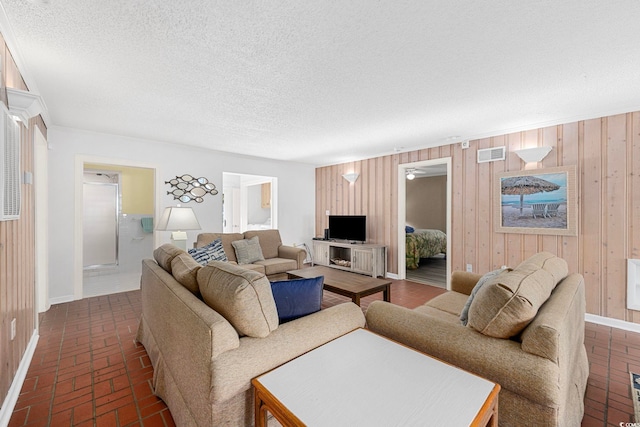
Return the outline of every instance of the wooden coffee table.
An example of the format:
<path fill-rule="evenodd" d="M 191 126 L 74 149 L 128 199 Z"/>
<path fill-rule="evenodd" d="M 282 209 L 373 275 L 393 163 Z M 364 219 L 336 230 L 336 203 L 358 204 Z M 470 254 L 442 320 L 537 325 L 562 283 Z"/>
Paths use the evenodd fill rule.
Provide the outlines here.
<path fill-rule="evenodd" d="M 390 289 L 391 281 L 386 279 L 381 279 L 343 271 L 329 267 L 317 266 L 297 270 L 287 271 L 289 278 L 312 278 L 320 276 L 324 276 L 324 289 L 337 294 L 351 298 L 353 302 L 360 306 L 360 298 L 379 292 L 383 292 L 383 297 L 384 301 L 390 302 Z"/>
<path fill-rule="evenodd" d="M 499 385 L 364 329 L 357 329 L 252 380 L 255 390 L 255 426 L 266 426 L 268 412 L 284 426 L 497 426 Z"/>

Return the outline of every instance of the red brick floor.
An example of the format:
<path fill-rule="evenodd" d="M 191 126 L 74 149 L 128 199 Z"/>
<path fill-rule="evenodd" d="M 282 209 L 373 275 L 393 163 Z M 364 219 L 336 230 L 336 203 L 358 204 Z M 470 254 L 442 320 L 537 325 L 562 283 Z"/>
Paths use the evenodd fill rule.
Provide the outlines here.
<path fill-rule="evenodd" d="M 590 371 L 585 400 L 585 415 L 582 422 L 582 427 L 590 427 L 594 426 L 603 427 L 622 425 L 637 422 L 634 418 L 633 402 L 631 397 L 630 378 L 629 372 L 640 373 L 640 334 L 595 324 L 586 323 L 585 344 L 589 361 Z"/>
<path fill-rule="evenodd" d="M 153 370 L 144 347 L 134 341 L 141 309 L 140 290 L 55 305 L 42 316 L 40 324 L 40 338 L 22 390 L 8 426 L 174 426 L 173 420 L 165 404 L 151 392 Z"/>
<path fill-rule="evenodd" d="M 41 317 L 39 342 L 9 426 L 174 426 L 173 420 L 165 404 L 151 393 L 151 383 L 153 372 L 149 359 L 143 347 L 134 340 L 141 309 L 139 290 L 55 305 Z M 634 422 L 630 390 L 629 371 L 640 373 L 640 334 L 587 323 L 585 343 L 590 363 L 590 373 L 585 402 L 585 416 L 581 426 L 616 427 L 623 423 Z M 438 288 L 406 281 L 393 281 L 390 301 L 399 305 L 413 308 L 445 291 Z M 323 307 L 334 305 L 349 299 L 325 291 Z M 362 299 L 363 311 L 371 301 L 381 299 L 383 294 L 379 293 Z"/>

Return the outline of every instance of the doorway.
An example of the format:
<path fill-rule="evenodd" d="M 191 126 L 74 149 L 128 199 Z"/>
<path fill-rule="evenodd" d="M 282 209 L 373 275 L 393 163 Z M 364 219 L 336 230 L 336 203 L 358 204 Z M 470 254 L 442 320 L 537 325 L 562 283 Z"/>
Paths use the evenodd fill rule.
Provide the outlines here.
<path fill-rule="evenodd" d="M 223 233 L 242 233 L 248 230 L 277 229 L 277 178 L 273 177 L 231 173 L 223 172 Z"/>
<path fill-rule="evenodd" d="M 110 294 L 139 289 L 142 259 L 152 257 L 154 245 L 155 187 L 155 168 L 116 164 L 94 159 L 84 158 L 77 161 L 76 177 L 81 181 L 76 187 L 76 193 L 80 202 L 76 206 L 77 223 L 76 228 L 80 238 L 76 241 L 78 246 L 76 254 L 76 272 L 77 276 L 75 295 L 76 299 Z"/>
<path fill-rule="evenodd" d="M 449 254 L 451 246 L 451 157 L 398 165 L 398 172 L 398 273 L 399 278 L 449 289 L 451 267 Z M 427 257 L 418 259 L 413 251 L 407 256 L 407 228 L 420 231 L 420 237 L 424 232 L 425 246 L 434 247 L 421 253 Z M 415 239 L 418 234 L 411 233 L 410 239 Z"/>

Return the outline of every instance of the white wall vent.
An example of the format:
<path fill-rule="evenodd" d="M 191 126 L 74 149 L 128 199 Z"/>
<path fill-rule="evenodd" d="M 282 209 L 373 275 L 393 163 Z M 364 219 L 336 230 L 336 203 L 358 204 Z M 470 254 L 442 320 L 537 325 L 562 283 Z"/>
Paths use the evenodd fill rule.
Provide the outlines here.
<path fill-rule="evenodd" d="M 19 126 L 9 114 L 3 103 L 0 113 L 0 210 L 0 220 L 13 220 L 19 218 L 21 205 L 21 185 L 20 162 L 20 131 Z"/>
<path fill-rule="evenodd" d="M 496 161 L 501 160 L 505 160 L 506 154 L 506 146 L 500 147 L 495 147 L 484 149 L 479 149 L 477 152 L 477 162 L 480 163 Z"/>

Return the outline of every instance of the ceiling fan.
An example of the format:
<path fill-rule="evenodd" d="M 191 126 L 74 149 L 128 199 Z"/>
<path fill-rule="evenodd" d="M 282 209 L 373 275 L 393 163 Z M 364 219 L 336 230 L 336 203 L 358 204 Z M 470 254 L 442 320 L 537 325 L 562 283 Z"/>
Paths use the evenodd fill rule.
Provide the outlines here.
<path fill-rule="evenodd" d="M 425 174 L 426 172 L 422 170 L 414 168 L 408 168 L 410 169 L 406 169 L 406 179 L 411 180 L 415 179 L 418 176 Z"/>
<path fill-rule="evenodd" d="M 407 168 L 405 171 L 405 175 L 407 180 L 412 180 L 416 178 L 440 176 L 447 175 L 447 166 L 443 163 L 444 164 L 429 165 L 425 165 L 420 168 Z"/>

